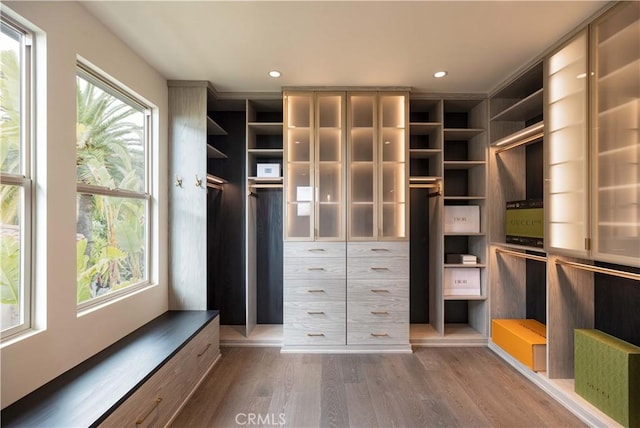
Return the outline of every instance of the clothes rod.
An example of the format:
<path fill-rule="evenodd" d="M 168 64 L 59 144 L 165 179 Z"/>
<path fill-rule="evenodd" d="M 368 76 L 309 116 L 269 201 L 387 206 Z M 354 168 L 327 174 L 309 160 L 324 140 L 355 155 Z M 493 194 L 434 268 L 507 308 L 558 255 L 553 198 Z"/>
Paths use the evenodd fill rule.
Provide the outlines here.
<path fill-rule="evenodd" d="M 596 273 L 600 273 L 623 278 L 632 280 L 636 281 L 640 281 L 640 274 L 613 269 L 600 267 L 577 262 L 573 262 L 560 259 L 556 259 L 555 263 L 558 265 L 573 267 L 578 269 Z"/>
<path fill-rule="evenodd" d="M 214 183 L 208 182 L 207 181 L 206 187 L 209 188 L 213 188 L 221 191 L 224 190 L 223 186 Z"/>
<path fill-rule="evenodd" d="M 410 188 L 434 188 L 439 189 L 440 187 L 440 185 L 435 183 L 433 184 L 426 184 L 418 183 L 414 183 L 409 185 Z"/>
<path fill-rule="evenodd" d="M 544 256 L 540 256 L 509 250 L 500 248 L 496 248 L 496 253 L 500 253 L 502 254 L 509 255 L 520 258 L 528 259 L 542 262 L 546 262 L 548 257 Z"/>

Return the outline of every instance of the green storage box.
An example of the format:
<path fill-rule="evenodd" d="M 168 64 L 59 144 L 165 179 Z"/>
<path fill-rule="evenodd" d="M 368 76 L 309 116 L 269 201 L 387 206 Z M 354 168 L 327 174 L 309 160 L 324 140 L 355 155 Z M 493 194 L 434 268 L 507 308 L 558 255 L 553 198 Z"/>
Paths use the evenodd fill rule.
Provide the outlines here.
<path fill-rule="evenodd" d="M 621 424 L 628 427 L 640 427 L 640 348 L 629 343 L 594 329 L 576 329 L 574 333 L 575 383 L 575 392 Z"/>

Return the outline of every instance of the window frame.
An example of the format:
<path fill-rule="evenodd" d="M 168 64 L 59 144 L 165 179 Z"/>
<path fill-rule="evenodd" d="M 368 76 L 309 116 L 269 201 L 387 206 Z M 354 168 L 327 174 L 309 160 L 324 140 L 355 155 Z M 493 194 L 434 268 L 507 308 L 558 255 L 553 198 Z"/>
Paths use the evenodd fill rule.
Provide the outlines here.
<path fill-rule="evenodd" d="M 5 340 L 20 334 L 32 328 L 33 324 L 34 304 L 34 244 L 35 181 L 34 177 L 35 165 L 34 151 L 35 143 L 35 48 L 34 43 L 35 33 L 19 23 L 4 13 L 0 12 L 0 20 L 3 25 L 20 34 L 20 165 L 18 173 L 0 173 L 0 184 L 20 187 L 22 191 L 19 204 L 20 214 L 20 284 L 21 298 L 19 302 L 21 320 L 19 324 L 0 331 L 0 340 Z"/>
<path fill-rule="evenodd" d="M 153 182 L 152 178 L 153 156 L 153 107 L 139 98 L 123 85 L 86 62 L 78 60 L 76 66 L 76 76 L 95 86 L 99 89 L 132 106 L 140 108 L 144 116 L 143 131 L 144 161 L 144 188 L 141 192 L 115 188 L 110 188 L 103 186 L 83 183 L 76 180 L 76 197 L 81 194 L 142 200 L 145 201 L 145 258 L 144 268 L 145 276 L 143 280 L 120 289 L 112 291 L 104 295 L 98 296 L 76 304 L 78 313 L 82 312 L 134 293 L 153 284 L 151 277 L 153 264 L 152 259 L 153 203 Z M 75 285 L 77 291 L 78 283 L 76 278 Z"/>

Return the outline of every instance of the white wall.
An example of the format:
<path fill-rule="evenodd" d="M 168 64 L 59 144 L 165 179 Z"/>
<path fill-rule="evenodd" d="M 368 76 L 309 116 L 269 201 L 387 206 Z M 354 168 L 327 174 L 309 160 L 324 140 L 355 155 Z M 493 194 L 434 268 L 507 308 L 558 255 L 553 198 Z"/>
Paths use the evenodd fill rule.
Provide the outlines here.
<path fill-rule="evenodd" d="M 38 216 L 36 220 L 37 312 L 36 331 L 19 339 L 1 345 L 1 404 L 3 408 L 84 360 L 167 310 L 168 304 L 167 277 L 167 83 L 163 77 L 76 2 L 22 2 L 4 1 L 3 12 L 16 13 L 41 30 L 38 40 L 38 93 L 37 192 Z M 76 307 L 76 247 L 75 138 L 76 126 L 75 81 L 77 56 L 84 58 L 132 90 L 157 108 L 154 120 L 159 156 L 156 160 L 154 185 L 157 190 L 154 245 L 156 256 L 152 278 L 157 284 L 135 294 L 78 317 Z"/>

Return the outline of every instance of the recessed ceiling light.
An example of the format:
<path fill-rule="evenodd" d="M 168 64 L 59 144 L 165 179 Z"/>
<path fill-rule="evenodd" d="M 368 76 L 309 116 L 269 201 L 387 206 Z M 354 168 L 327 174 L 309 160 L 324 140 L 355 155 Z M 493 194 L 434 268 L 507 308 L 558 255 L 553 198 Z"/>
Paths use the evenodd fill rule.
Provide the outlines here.
<path fill-rule="evenodd" d="M 433 76 L 436 78 L 440 78 L 444 77 L 449 73 L 446 71 L 437 71 L 439 72 L 435 72 Z"/>
<path fill-rule="evenodd" d="M 275 70 L 271 70 L 269 73 L 269 76 L 275 78 L 277 78 L 281 76 L 281 73 L 279 71 Z"/>

